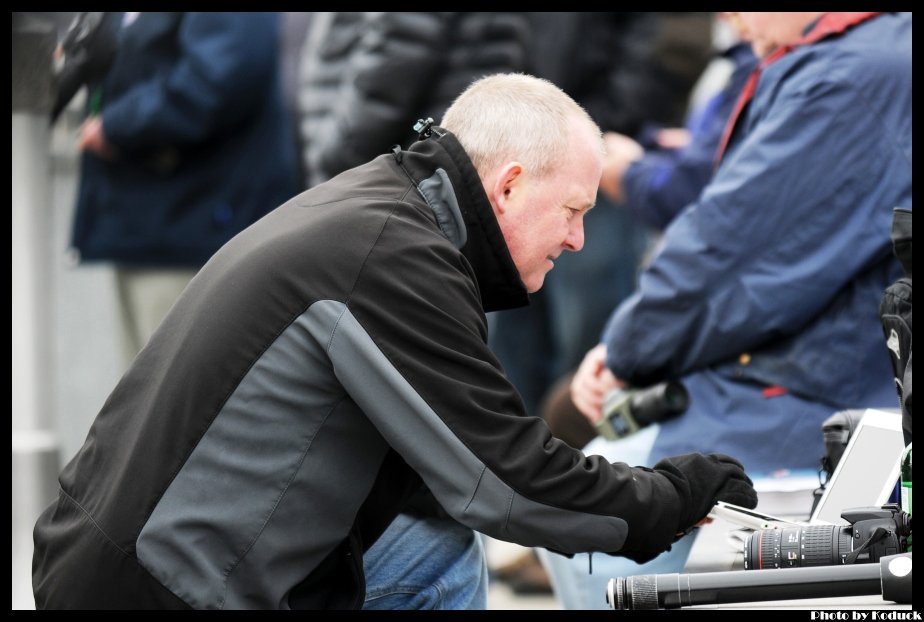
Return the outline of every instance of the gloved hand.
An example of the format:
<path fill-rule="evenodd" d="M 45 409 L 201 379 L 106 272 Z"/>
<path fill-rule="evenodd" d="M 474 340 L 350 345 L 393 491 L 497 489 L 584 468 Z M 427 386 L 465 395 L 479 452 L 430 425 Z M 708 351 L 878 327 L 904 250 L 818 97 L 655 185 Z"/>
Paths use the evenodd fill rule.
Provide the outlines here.
<path fill-rule="evenodd" d="M 757 504 L 757 496 L 750 478 L 745 474 L 742 464 L 732 457 L 722 454 L 714 453 L 706 455 L 699 453 L 693 453 L 663 459 L 654 466 L 653 470 L 668 478 L 677 490 L 683 504 L 683 508 L 678 525 L 681 530 L 687 529 L 703 519 L 719 500 L 748 508 L 754 508 Z"/>

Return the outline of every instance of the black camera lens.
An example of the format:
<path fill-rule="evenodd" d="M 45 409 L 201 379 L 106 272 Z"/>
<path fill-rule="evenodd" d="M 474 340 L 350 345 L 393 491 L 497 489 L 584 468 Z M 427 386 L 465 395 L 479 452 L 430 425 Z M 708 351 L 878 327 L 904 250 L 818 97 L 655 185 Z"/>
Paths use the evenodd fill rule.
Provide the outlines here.
<path fill-rule="evenodd" d="M 748 536 L 744 547 L 745 569 L 786 568 L 877 562 L 883 557 L 897 554 L 908 550 L 908 538 L 911 533 L 911 517 L 894 504 L 888 504 L 880 507 L 862 507 L 845 509 L 841 514 L 841 518 L 847 521 L 849 525 L 818 525 L 759 530 Z"/>
<path fill-rule="evenodd" d="M 775 529 L 765 529 L 757 531 L 748 536 L 745 545 L 745 569 L 756 569 L 807 567 L 842 564 L 845 556 L 852 551 L 852 537 L 853 531 L 852 526 L 826 525 Z"/>
<path fill-rule="evenodd" d="M 688 392 L 680 382 L 664 382 L 636 392 L 631 401 L 632 413 L 638 423 L 644 425 L 664 420 L 684 412 L 688 405 L 689 399 Z"/>

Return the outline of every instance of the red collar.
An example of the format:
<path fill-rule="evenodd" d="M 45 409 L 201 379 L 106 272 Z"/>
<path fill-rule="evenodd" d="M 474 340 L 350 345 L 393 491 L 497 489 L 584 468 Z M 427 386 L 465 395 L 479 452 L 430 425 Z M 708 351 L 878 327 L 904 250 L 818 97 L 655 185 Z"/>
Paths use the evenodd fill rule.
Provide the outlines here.
<path fill-rule="evenodd" d="M 793 47 L 814 43 L 831 35 L 840 34 L 852 27 L 881 14 L 881 12 L 828 12 L 819 18 L 812 27 Z"/>
<path fill-rule="evenodd" d="M 828 12 L 821 16 L 801 38 L 794 43 L 777 49 L 761 62 L 758 69 L 762 69 L 768 66 L 786 54 L 799 47 L 812 44 L 833 35 L 840 35 L 852 27 L 880 15 L 882 12 Z"/>

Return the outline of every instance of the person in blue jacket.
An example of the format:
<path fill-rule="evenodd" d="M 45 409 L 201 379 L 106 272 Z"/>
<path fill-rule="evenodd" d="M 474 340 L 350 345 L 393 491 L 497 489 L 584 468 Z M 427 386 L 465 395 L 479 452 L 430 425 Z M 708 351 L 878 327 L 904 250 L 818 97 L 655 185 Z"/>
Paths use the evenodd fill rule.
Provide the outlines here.
<path fill-rule="evenodd" d="M 592 441 L 586 451 L 629 462 L 636 457 L 648 465 L 671 453 L 698 450 L 721 451 L 740 456 L 749 472 L 757 475 L 781 469 L 814 468 L 823 452 L 821 422 L 832 413 L 845 408 L 894 406 L 895 397 L 877 309 L 883 291 L 900 273 L 891 251 L 889 235 L 893 207 L 912 207 L 912 19 L 910 13 L 736 13 L 761 62 L 733 115 L 719 148 L 718 167 L 709 185 L 668 225 L 659 251 L 641 276 L 639 290 L 613 313 L 599 345 L 584 358 L 570 389 L 576 406 L 592 421 L 600 419 L 603 396 L 618 385 L 646 386 L 666 379 L 680 379 L 691 394 L 687 412 L 617 442 Z M 685 562 L 691 538 L 645 566 L 597 556 L 590 576 L 586 556 L 549 556 L 553 580 L 565 607 L 602 608 L 605 583 L 610 577 L 678 571 Z"/>
<path fill-rule="evenodd" d="M 298 191 L 296 155 L 289 149 L 293 139 L 282 105 L 278 71 L 278 15 L 270 13 L 125 13 L 117 17 L 117 44 L 110 68 L 100 80 L 88 84 L 88 118 L 81 128 L 79 145 L 83 152 L 72 243 L 82 261 L 114 262 L 128 361 L 141 348 L 193 274 L 225 242 Z"/>

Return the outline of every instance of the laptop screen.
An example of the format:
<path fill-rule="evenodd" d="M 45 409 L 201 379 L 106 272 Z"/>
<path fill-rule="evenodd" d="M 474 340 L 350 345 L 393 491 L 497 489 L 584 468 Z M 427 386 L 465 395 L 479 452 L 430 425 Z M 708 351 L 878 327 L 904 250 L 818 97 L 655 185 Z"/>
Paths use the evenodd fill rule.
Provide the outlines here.
<path fill-rule="evenodd" d="M 857 427 L 852 433 L 844 452 L 811 518 L 812 524 L 848 524 L 840 516 L 843 509 L 870 506 L 880 506 L 887 502 L 899 477 L 900 459 L 904 447 L 900 412 L 876 409 L 867 409 Z"/>

